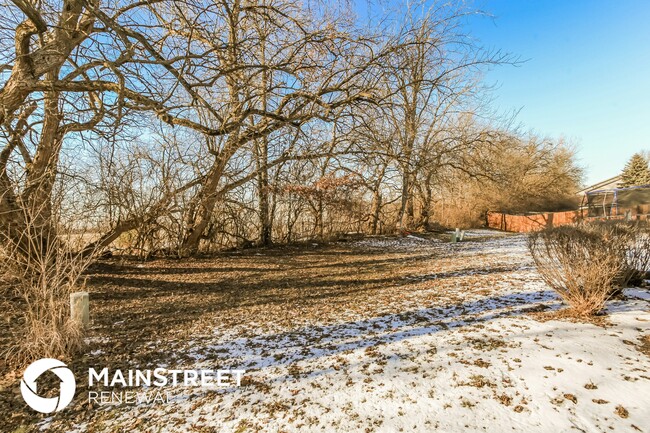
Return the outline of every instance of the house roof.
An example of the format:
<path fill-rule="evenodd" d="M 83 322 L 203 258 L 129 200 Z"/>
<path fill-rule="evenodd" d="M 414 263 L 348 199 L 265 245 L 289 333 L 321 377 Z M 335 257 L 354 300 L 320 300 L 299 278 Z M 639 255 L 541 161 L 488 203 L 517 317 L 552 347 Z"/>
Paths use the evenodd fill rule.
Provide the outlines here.
<path fill-rule="evenodd" d="M 620 174 L 613 177 L 602 181 L 582 189 L 575 194 L 578 195 L 583 195 L 589 192 L 600 190 L 611 190 L 619 188 L 621 185 L 622 179 Z"/>

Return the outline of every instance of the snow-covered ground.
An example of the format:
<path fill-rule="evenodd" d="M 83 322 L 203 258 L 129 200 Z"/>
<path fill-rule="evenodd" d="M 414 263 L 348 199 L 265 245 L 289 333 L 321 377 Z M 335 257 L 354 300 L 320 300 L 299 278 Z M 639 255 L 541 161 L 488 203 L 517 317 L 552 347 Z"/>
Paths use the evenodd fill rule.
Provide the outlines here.
<path fill-rule="evenodd" d="M 341 310 L 335 321 L 321 322 L 296 310 L 292 325 L 267 323 L 264 317 L 234 327 L 197 330 L 195 339 L 178 343 L 175 350 L 195 360 L 182 368 L 204 369 L 231 368 L 246 369 L 244 386 L 216 391 L 187 390 L 167 404 L 97 408 L 91 424 L 95 431 L 146 431 L 391 432 L 559 432 L 650 431 L 650 358 L 638 350 L 640 336 L 650 334 L 650 302 L 647 290 L 627 290 L 628 300 L 611 302 L 606 326 L 562 320 L 542 320 L 539 311 L 554 311 L 561 306 L 554 293 L 539 279 L 526 249 L 524 236 L 498 236 L 488 241 L 453 244 L 411 238 L 374 239 L 356 242 L 351 248 L 418 249 L 431 254 L 431 260 L 440 264 L 440 272 L 427 271 L 407 277 L 420 286 L 416 292 L 402 286 L 367 300 L 367 315 L 355 308 Z M 79 432 L 89 427 L 88 420 L 76 424 Z M 486 232 L 469 233 L 466 239 L 486 236 Z"/>
<path fill-rule="evenodd" d="M 413 235 L 409 235 L 404 237 L 392 237 L 382 236 L 370 237 L 355 242 L 351 245 L 356 248 L 380 249 L 405 250 L 423 247 L 435 243 L 442 242 L 437 239 L 427 239 Z"/>

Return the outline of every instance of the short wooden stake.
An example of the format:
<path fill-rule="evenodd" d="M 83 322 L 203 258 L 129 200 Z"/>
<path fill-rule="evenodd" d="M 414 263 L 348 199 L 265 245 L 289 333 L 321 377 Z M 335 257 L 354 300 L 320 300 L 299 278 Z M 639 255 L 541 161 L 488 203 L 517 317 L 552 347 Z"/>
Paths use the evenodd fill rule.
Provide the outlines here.
<path fill-rule="evenodd" d="M 89 296 L 88 292 L 75 292 L 70 295 L 70 302 L 71 316 L 72 320 L 80 323 L 85 328 L 87 328 L 89 324 Z"/>

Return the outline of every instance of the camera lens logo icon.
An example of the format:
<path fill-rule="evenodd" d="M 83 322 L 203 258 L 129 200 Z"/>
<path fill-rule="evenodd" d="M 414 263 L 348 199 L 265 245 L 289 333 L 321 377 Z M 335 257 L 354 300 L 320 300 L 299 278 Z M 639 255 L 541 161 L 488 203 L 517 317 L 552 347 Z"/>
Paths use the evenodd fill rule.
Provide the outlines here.
<path fill-rule="evenodd" d="M 44 358 L 34 362 L 27 367 L 21 381 L 21 391 L 24 401 L 33 409 L 42 413 L 50 413 L 64 409 L 73 399 L 76 387 L 76 382 L 73 374 L 64 363 L 55 359 L 48 358 Z M 37 395 L 37 387 L 36 380 L 47 371 L 51 371 L 59 377 L 60 381 L 60 392 L 58 397 L 52 397 L 48 398 Z"/>

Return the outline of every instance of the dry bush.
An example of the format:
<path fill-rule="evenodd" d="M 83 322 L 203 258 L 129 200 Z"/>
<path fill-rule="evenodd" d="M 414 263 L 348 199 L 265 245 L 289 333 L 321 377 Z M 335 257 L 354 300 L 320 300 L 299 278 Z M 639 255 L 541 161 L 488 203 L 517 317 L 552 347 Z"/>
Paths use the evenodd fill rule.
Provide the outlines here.
<path fill-rule="evenodd" d="M 638 232 L 630 246 L 626 255 L 626 268 L 628 275 L 625 285 L 640 285 L 647 277 L 649 271 L 650 273 L 650 231 L 647 226 L 638 226 Z"/>
<path fill-rule="evenodd" d="M 533 233 L 529 238 L 529 248 L 542 278 L 555 290 L 570 307 L 573 313 L 579 316 L 594 315 L 602 310 L 625 266 L 620 251 L 624 249 L 624 238 L 617 237 L 613 228 L 603 226 L 596 230 L 590 227 L 564 226 Z"/>
<path fill-rule="evenodd" d="M 61 235 L 56 234 L 55 229 L 28 223 L 25 228 L 10 235 L 4 233 L 0 250 L 0 273 L 5 289 L 11 291 L 17 311 L 17 319 L 11 325 L 10 345 L 2 350 L 2 354 L 8 366 L 19 367 L 39 358 L 50 357 L 65 359 L 78 352 L 82 345 L 82 334 L 80 324 L 70 318 L 70 294 L 83 289 L 84 283 L 80 281 L 81 275 L 94 258 L 95 254 L 91 251 L 75 252 L 70 249 L 68 240 Z"/>
<path fill-rule="evenodd" d="M 624 256 L 625 264 L 623 277 L 620 284 L 622 288 L 632 285 L 638 285 L 642 283 L 650 269 L 650 230 L 647 224 L 637 223 L 627 223 L 627 229 L 630 233 L 629 238 L 625 246 L 625 254 Z"/>
<path fill-rule="evenodd" d="M 615 221 L 600 221 L 587 224 L 585 228 L 601 235 L 613 253 L 617 254 L 623 266 L 618 276 L 615 280 L 611 293 L 616 296 L 622 293 L 623 289 L 629 285 L 637 285 L 642 282 L 650 268 L 650 231 L 648 225 L 644 222 L 628 222 L 617 220 Z"/>

